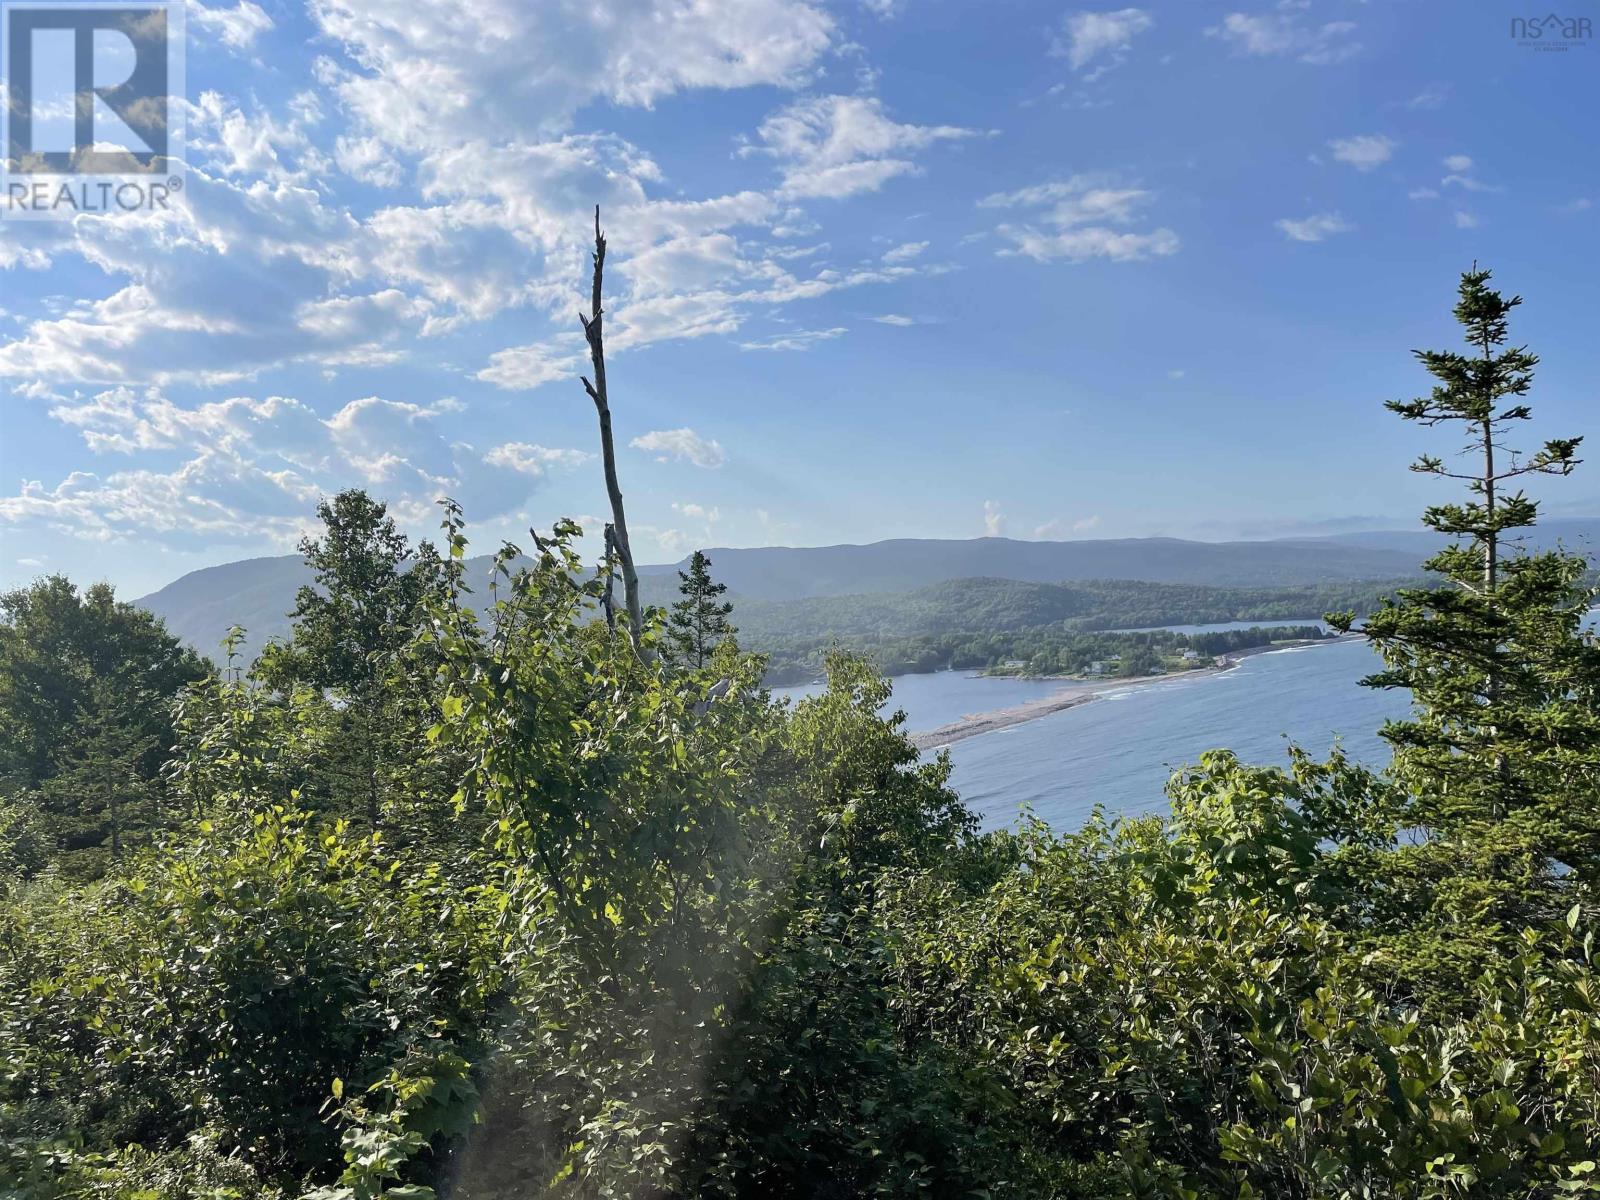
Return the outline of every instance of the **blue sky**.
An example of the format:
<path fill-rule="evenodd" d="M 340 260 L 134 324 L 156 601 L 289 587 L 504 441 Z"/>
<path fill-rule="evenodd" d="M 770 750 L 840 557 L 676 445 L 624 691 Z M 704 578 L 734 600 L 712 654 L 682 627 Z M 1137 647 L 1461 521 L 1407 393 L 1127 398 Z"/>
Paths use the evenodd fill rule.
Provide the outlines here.
<path fill-rule="evenodd" d="M 1426 390 L 1408 350 L 1453 343 L 1453 280 L 1475 258 L 1528 300 L 1513 331 L 1542 355 L 1529 437 L 1596 433 L 1600 292 L 1600 44 L 1542 53 L 1511 39 L 1512 5 L 1413 0 L 1179 3 L 1093 8 L 1003 0 L 634 0 L 573 5 L 510 0 L 248 0 L 189 6 L 187 204 L 175 214 L 0 226 L 0 578 L 8 585 L 51 570 L 140 594 L 200 565 L 292 549 L 321 494 L 358 484 L 386 498 L 413 533 L 433 530 L 438 495 L 462 500 L 481 549 L 534 523 L 604 512 L 593 412 L 575 377 L 590 206 L 601 203 L 610 240 L 611 384 L 636 553 L 663 562 L 696 545 L 817 544 L 898 536 L 1257 536 L 1404 523 L 1441 492 L 1403 467 L 1431 439 L 1381 410 L 1382 401 Z M 1548 487 L 1553 512 L 1600 512 L 1600 474 Z"/>

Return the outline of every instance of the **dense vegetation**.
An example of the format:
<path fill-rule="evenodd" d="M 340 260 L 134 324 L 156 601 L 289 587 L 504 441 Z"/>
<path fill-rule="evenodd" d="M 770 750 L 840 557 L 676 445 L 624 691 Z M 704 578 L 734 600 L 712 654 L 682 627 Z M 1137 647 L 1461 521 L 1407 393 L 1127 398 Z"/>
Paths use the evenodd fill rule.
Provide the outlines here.
<path fill-rule="evenodd" d="M 950 669 L 975 670 L 1043 676 L 1083 674 L 1099 663 L 1107 673 L 1130 677 L 1194 666 L 1209 666 L 1214 657 L 1233 652 L 1267 647 L 1277 642 L 1313 640 L 1329 636 L 1319 625 L 1259 627 L 1187 635 L 1167 630 L 1079 633 L 1055 625 L 1009 632 L 955 633 L 917 638 L 841 639 L 829 646 L 812 648 L 796 659 L 769 655 L 768 683 L 788 683 L 822 674 L 829 651 L 841 647 L 864 657 L 883 673 L 897 675 Z M 1182 655 L 1193 650 L 1202 661 L 1185 663 Z"/>
<path fill-rule="evenodd" d="M 970 624 L 908 625 L 889 611 L 886 625 L 873 616 L 879 600 L 963 580 L 980 593 L 987 584 L 1040 583 L 1050 587 L 1068 581 L 1094 591 L 1106 580 L 1119 581 L 1129 603 L 1109 605 L 1118 626 L 1129 627 L 1235 619 L 1307 618 L 1378 595 L 1378 589 L 1361 582 L 1413 578 L 1438 539 L 1420 530 L 1408 535 L 1371 535 L 1377 544 L 1337 539 L 1222 543 L 1188 542 L 1175 539 L 1094 540 L 1058 543 L 991 538 L 938 541 L 891 541 L 862 546 L 810 547 L 708 548 L 718 575 L 754 630 L 771 622 L 778 633 L 786 632 L 788 619 L 810 633 L 919 633 L 978 628 Z M 311 573 L 296 555 L 245 560 L 194 571 L 142 600 L 176 636 L 206 653 L 214 650 L 232 623 L 247 625 L 254 647 L 289 636 L 288 614 L 298 588 L 310 581 Z M 643 601 L 665 606 L 677 601 L 678 572 L 688 561 L 671 566 L 638 566 Z M 1538 531 L 1550 540 L 1550 529 L 1577 545 L 1594 541 L 1595 522 L 1556 521 Z M 1146 587 L 1125 581 L 1151 581 L 1175 587 L 1164 595 L 1184 602 L 1145 607 Z M 1264 607 L 1234 617 L 1215 615 L 1232 609 L 1231 594 L 1254 592 Z M 469 578 L 487 581 L 490 555 L 467 563 Z M 1309 593 L 1320 587 L 1332 593 L 1321 606 Z M 1270 610 L 1279 595 L 1293 606 L 1287 611 Z M 906 615 L 919 620 L 918 601 Z M 602 529 L 589 529 L 597 542 Z"/>
<path fill-rule="evenodd" d="M 842 647 L 868 657 L 882 672 L 892 675 L 953 668 L 984 669 L 1012 659 L 1039 660 L 1038 673 L 1071 672 L 1092 661 L 1119 657 L 1149 645 L 1149 638 L 1107 637 L 1107 631 L 1143 629 L 1162 625 L 1317 619 L 1331 610 L 1365 613 L 1405 580 L 1281 588 L 1224 588 L 1118 580 L 1053 585 L 1000 579 L 960 579 L 901 594 L 859 595 L 776 603 L 736 599 L 740 629 L 746 643 L 769 658 L 769 681 L 783 684 L 820 675 L 829 650 Z M 1263 644 L 1259 633 L 1253 639 L 1201 651 L 1209 654 Z M 1183 649 L 1189 644 L 1168 639 L 1168 649 Z"/>
<path fill-rule="evenodd" d="M 1583 562 L 1560 554 L 1508 554 L 1502 537 L 1536 515 L 1488 463 L 1469 502 L 1430 509 L 1430 524 L 1461 539 L 1432 562 L 1438 583 L 1400 592 L 1367 626 L 1387 665 L 1374 684 L 1411 688 L 1416 716 L 1384 731 L 1398 751 L 1392 772 L 1298 754 L 1289 770 L 1253 767 L 1220 750 L 1172 778 L 1170 817 L 983 834 L 948 784 L 947 760 L 921 761 L 884 709 L 890 687 L 858 656 L 830 654 L 827 691 L 791 707 L 773 703 L 709 581 L 688 577 L 676 621 L 607 622 L 610 573 L 584 570 L 565 522 L 522 557 L 507 546 L 493 588 L 468 594 L 462 519 L 448 508 L 439 555 L 407 544 L 379 504 L 352 492 L 323 506 L 325 533 L 305 546 L 321 586 L 301 598 L 292 639 L 254 664 L 203 677 L 153 621 L 54 579 L 7 598 L 0 640 L 0 705 L 6 765 L 0 896 L 0 1191 L 25 1197 L 402 1199 L 549 1196 L 1549 1197 L 1600 1192 L 1600 989 L 1591 960 L 1600 852 L 1600 647 L 1584 629 Z M 1459 417 L 1497 442 L 1533 363 L 1501 347 L 1509 305 L 1472 273 L 1457 309 L 1476 353 L 1424 357 L 1441 384 L 1416 418 Z M 104 743 L 100 762 L 150 795 L 133 838 L 77 768 Z M 148 763 L 126 758 L 160 705 L 109 707 L 102 694 L 136 687 L 178 700 Z M 61 624 L 59 660 L 83 677 L 56 685 L 31 639 Z M 1556 441 L 1514 468 L 1569 472 L 1577 443 Z"/>

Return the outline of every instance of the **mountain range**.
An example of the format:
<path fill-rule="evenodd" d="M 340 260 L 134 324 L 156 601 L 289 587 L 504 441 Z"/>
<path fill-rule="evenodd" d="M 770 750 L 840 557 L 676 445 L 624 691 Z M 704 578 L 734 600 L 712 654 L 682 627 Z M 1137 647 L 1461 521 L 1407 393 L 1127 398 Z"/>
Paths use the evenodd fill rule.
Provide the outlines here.
<path fill-rule="evenodd" d="M 728 585 L 731 598 L 770 604 L 836 597 L 902 593 L 954 580 L 984 579 L 1042 583 L 1112 580 L 1234 588 L 1293 587 L 1416 576 L 1420 562 L 1441 544 L 1438 536 L 1422 530 L 1384 530 L 1326 536 L 1255 541 L 1204 542 L 1170 538 L 1084 540 L 1063 542 L 1026 541 L 994 537 L 962 540 L 896 539 L 867 544 L 810 547 L 707 548 L 715 577 Z M 213 654 L 231 624 L 245 626 L 252 648 L 286 634 L 296 589 L 311 582 L 311 574 L 298 554 L 244 560 L 193 571 L 137 602 L 162 617 L 172 632 L 201 651 Z M 1583 553 L 1600 544 L 1600 518 L 1554 520 L 1541 525 L 1529 544 L 1536 549 L 1559 543 Z M 640 566 L 644 597 L 647 603 L 666 603 L 675 595 L 679 563 Z M 488 557 L 469 563 L 469 572 L 488 573 Z"/>

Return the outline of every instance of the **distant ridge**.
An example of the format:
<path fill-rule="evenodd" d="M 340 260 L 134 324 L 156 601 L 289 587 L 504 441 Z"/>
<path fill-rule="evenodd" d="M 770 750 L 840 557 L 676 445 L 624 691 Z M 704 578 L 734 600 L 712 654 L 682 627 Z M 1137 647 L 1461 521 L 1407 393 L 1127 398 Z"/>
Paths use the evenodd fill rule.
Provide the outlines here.
<path fill-rule="evenodd" d="M 902 539 L 818 547 L 708 548 L 715 574 L 737 599 L 784 601 L 836 596 L 904 592 L 948 581 L 981 578 L 1053 583 L 1091 580 L 1127 580 L 1226 587 L 1284 587 L 1413 576 L 1440 539 L 1424 530 L 1404 530 L 1257 541 L 1202 542 L 1171 538 L 1115 539 L 1051 542 L 1006 539 Z M 229 625 L 245 625 L 251 648 L 285 635 L 296 590 L 312 578 L 298 554 L 250 559 L 194 571 L 138 601 L 164 619 L 173 633 L 213 658 Z M 1600 519 L 1566 519 L 1540 525 L 1536 547 L 1558 542 L 1585 553 L 1600 545 Z M 676 587 L 679 563 L 641 566 L 646 601 L 664 603 Z M 475 560 L 468 570 L 488 571 L 488 557 Z"/>
<path fill-rule="evenodd" d="M 972 540 L 898 539 L 867 544 L 800 548 L 709 548 L 715 575 L 737 594 L 762 599 L 789 599 L 861 593 L 898 592 L 952 579 L 985 577 L 1037 582 L 1113 579 L 1220 586 L 1280 586 L 1414 575 L 1423 553 L 1314 540 L 1203 542 L 1164 538 L 1047 542 L 980 537 Z M 651 572 L 673 572 L 674 567 L 649 568 Z"/>

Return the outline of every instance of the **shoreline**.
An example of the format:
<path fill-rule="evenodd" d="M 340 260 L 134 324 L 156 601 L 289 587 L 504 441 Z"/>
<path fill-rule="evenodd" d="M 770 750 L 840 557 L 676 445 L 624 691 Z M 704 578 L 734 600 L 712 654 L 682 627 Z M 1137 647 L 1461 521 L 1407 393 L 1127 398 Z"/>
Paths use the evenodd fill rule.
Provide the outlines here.
<path fill-rule="evenodd" d="M 934 729 L 908 733 L 908 739 L 919 752 L 941 749 L 967 739 L 1018 725 L 1089 703 L 1108 693 L 1181 680 L 1212 677 L 1235 669 L 1243 659 L 1265 653 L 1338 644 L 1361 636 L 1354 633 L 1331 638 L 1295 641 L 1242 649 L 1225 655 L 1225 665 L 1130 679 L 1100 680 L 1079 680 L 1069 676 L 1035 676 L 1034 679 L 1063 679 L 1063 688 L 1056 693 L 1007 708 L 968 715 Z"/>

